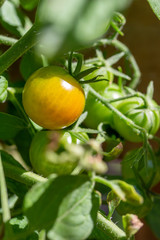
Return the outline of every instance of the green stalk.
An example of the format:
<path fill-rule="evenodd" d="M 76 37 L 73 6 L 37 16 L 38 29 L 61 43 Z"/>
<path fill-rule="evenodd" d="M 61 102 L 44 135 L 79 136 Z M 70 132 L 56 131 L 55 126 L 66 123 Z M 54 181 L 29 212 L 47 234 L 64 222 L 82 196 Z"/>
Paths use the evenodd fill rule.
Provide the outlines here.
<path fill-rule="evenodd" d="M 3 162 L 4 170 L 6 177 L 8 177 L 16 181 L 26 184 L 27 186 L 31 186 L 38 182 L 43 182 L 47 181 L 47 179 L 32 172 L 28 171 L 25 170 L 21 168 L 14 165 L 10 164 L 6 162 Z"/>
<path fill-rule="evenodd" d="M 38 26 L 34 24 L 30 30 L 21 38 L 11 47 L 3 54 L 0 57 L 0 74 L 1 74 L 7 69 L 19 58 L 27 51 L 31 48 L 36 44 L 38 40 L 37 36 L 39 32 L 39 28 Z"/>
<path fill-rule="evenodd" d="M 141 134 L 143 137 L 145 145 L 147 141 L 146 133 L 145 129 L 144 129 L 141 127 L 135 124 L 134 123 L 133 121 L 128 118 L 123 114 L 119 111 L 103 97 L 98 93 L 90 86 L 88 86 L 89 92 L 94 96 L 104 105 L 114 113 L 118 116 L 119 116 L 120 119 L 127 123 L 127 125 L 131 127 L 135 133 L 139 135 Z"/>
<path fill-rule="evenodd" d="M 96 225 L 98 229 L 102 231 L 104 234 L 105 232 L 106 238 L 108 240 L 127 240 L 127 238 L 125 232 L 121 230 L 118 226 L 111 221 L 107 219 L 99 212 L 98 211 L 97 220 L 97 225 Z"/>
<path fill-rule="evenodd" d="M 1 202 L 3 213 L 3 221 L 4 223 L 8 221 L 11 217 L 9 208 L 8 203 L 8 199 L 7 188 L 6 184 L 5 179 L 3 168 L 1 157 L 1 154 L 0 157 L 0 188 Z"/>
<path fill-rule="evenodd" d="M 5 44 L 3 45 L 11 46 L 15 44 L 18 40 L 14 38 L 9 37 L 1 35 L 0 36 L 0 44 Z"/>
<path fill-rule="evenodd" d="M 113 46 L 123 52 L 124 52 L 127 57 L 127 61 L 130 62 L 130 63 L 132 67 L 133 71 L 132 81 L 130 82 L 128 86 L 134 89 L 135 89 L 139 82 L 140 76 L 141 78 L 141 73 L 138 66 L 136 61 L 134 57 L 127 46 L 121 42 L 116 39 L 111 40 L 109 39 L 102 39 L 98 41 L 94 46 L 102 46 L 109 45 Z"/>

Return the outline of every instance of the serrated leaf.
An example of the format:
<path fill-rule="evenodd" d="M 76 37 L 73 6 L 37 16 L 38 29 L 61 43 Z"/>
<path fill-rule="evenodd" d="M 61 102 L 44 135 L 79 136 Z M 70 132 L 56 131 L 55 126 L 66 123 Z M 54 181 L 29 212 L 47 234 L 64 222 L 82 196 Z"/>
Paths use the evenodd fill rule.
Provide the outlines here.
<path fill-rule="evenodd" d="M 7 95 L 8 81 L 4 78 L 6 77 L 0 76 L 0 102 L 3 102 L 1 103 L 5 102 L 5 100 L 7 99 L 8 93 Z"/>
<path fill-rule="evenodd" d="M 93 228 L 94 222 L 91 215 L 92 207 L 92 195 L 93 185 L 90 181 L 88 177 L 80 175 L 82 176 L 62 176 L 55 179 L 49 179 L 46 183 L 42 184 L 35 185 L 27 194 L 25 198 L 24 205 L 24 210 L 25 214 L 29 220 L 30 225 L 32 230 L 37 229 L 47 229 L 47 236 L 50 240 L 54 239 L 59 240 L 82 240 L 87 238 L 90 234 Z M 39 213 L 41 213 L 41 217 L 39 217 Z"/>
<path fill-rule="evenodd" d="M 0 112 L 0 139 L 3 140 L 7 140 L 12 139 L 17 135 L 19 131 L 25 128 L 27 128 L 27 126 L 23 119 L 17 117 L 9 114 Z"/>
<path fill-rule="evenodd" d="M 160 1 L 158 0 L 147 0 L 149 3 L 153 11 L 159 20 L 160 20 Z"/>

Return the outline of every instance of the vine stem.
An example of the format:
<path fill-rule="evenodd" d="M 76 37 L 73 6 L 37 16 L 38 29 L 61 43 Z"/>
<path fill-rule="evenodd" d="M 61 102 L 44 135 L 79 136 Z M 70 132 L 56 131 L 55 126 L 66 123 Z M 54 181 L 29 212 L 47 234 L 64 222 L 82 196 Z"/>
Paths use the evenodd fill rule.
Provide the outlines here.
<path fill-rule="evenodd" d="M 3 162 L 4 171 L 6 176 L 14 180 L 22 183 L 28 185 L 26 186 L 31 186 L 39 182 L 43 182 L 47 181 L 47 179 L 30 171 L 27 171 L 22 168 L 16 166 L 6 162 Z"/>
<path fill-rule="evenodd" d="M 95 43 L 93 47 L 98 46 L 102 46 L 109 45 L 113 46 L 123 52 L 124 52 L 127 57 L 127 61 L 129 61 L 132 67 L 133 71 L 133 76 L 132 80 L 129 84 L 129 87 L 133 88 L 134 89 L 135 89 L 139 82 L 140 76 L 141 78 L 141 73 L 138 66 L 136 61 L 134 57 L 126 45 L 116 39 L 100 39 L 102 40 L 98 40 L 96 44 Z"/>
<path fill-rule="evenodd" d="M 88 84 L 87 88 L 88 87 L 90 93 L 95 97 L 104 105 L 114 113 L 118 116 L 119 116 L 120 119 L 127 123 L 128 126 L 132 127 L 133 131 L 138 135 L 142 135 L 144 139 L 144 143 L 146 144 L 146 137 L 147 139 L 146 135 L 146 131 L 142 128 L 139 126 L 135 124 L 134 123 L 133 121 L 128 118 L 123 114 L 119 111 L 103 97 L 98 93 L 90 86 Z"/>
<path fill-rule="evenodd" d="M 3 213 L 3 221 L 4 223 L 8 221 L 11 217 L 11 216 L 8 204 L 8 199 L 7 188 L 5 178 L 2 162 L 1 158 L 1 154 L 0 156 L 0 188 L 1 202 Z"/>
<path fill-rule="evenodd" d="M 14 38 L 9 37 L 1 35 L 0 36 L 0 44 L 5 44 L 3 45 L 11 46 L 15 44 L 18 40 Z"/>
<path fill-rule="evenodd" d="M 106 219 L 100 212 L 98 212 L 97 219 L 97 225 L 96 225 L 98 229 L 99 229 L 106 234 L 106 239 L 123 240 L 127 240 L 127 238 L 125 232 L 123 231 L 115 224 L 110 220 Z"/>
<path fill-rule="evenodd" d="M 28 32 L 21 38 L 11 47 L 0 56 L 0 74 L 1 74 L 9 67 L 19 58 L 28 50 L 34 46 L 37 42 L 38 40 L 37 36 L 39 32 L 39 26 L 35 24 L 34 24 Z"/>

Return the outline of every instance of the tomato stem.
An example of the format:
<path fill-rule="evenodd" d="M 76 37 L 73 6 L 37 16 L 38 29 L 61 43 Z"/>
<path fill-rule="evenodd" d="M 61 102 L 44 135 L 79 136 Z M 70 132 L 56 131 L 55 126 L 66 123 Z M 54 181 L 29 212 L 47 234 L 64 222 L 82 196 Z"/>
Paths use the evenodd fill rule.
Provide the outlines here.
<path fill-rule="evenodd" d="M 120 118 L 122 120 L 127 123 L 128 126 L 132 127 L 132 128 L 135 133 L 139 135 L 140 133 L 143 137 L 144 135 L 144 140 L 146 143 L 146 130 L 141 127 L 137 125 L 131 120 L 128 118 L 118 110 L 112 105 L 110 103 L 111 100 L 108 101 L 107 99 L 103 97 L 98 93 L 90 86 L 88 84 L 87 88 L 88 87 L 90 93 L 94 96 L 104 105 Z"/>
<path fill-rule="evenodd" d="M 102 40 L 98 40 L 96 44 L 93 45 L 93 47 L 100 46 L 104 46 L 109 45 L 113 46 L 121 51 L 125 53 L 127 61 L 131 64 L 133 71 L 132 81 L 129 83 L 129 87 L 133 88 L 134 89 L 136 88 L 139 82 L 139 81 L 141 74 L 141 73 L 138 66 L 136 61 L 134 57 L 127 46 L 121 42 L 116 39 L 100 39 Z"/>
<path fill-rule="evenodd" d="M 26 186 L 31 186 L 38 182 L 43 182 L 47 181 L 47 179 L 32 172 L 28 171 L 25 170 L 21 168 L 6 162 L 3 162 L 4 171 L 6 176 L 7 177 L 8 177 L 14 180 L 22 183 L 28 185 Z"/>
<path fill-rule="evenodd" d="M 1 35 L 0 36 L 0 44 L 5 44 L 3 45 L 11 46 L 15 44 L 18 40 L 14 38 L 9 37 Z"/>
<path fill-rule="evenodd" d="M 97 225 L 96 225 L 98 229 L 99 229 L 106 234 L 106 239 L 123 240 L 127 240 L 127 238 L 125 232 L 123 231 L 115 224 L 110 220 L 106 219 L 107 218 L 100 213 L 102 212 L 98 212 L 97 219 Z"/>
<path fill-rule="evenodd" d="M 2 209 L 3 217 L 3 221 L 4 223 L 8 221 L 11 217 L 9 208 L 8 203 L 8 199 L 7 188 L 5 178 L 2 162 L 1 158 L 1 154 L 0 156 L 0 192 Z"/>
<path fill-rule="evenodd" d="M 21 38 L 11 47 L 0 56 L 0 74 L 1 74 L 9 67 L 19 58 L 27 51 L 31 48 L 36 44 L 38 40 L 37 36 L 39 32 L 39 26 L 34 24 L 28 32 Z"/>

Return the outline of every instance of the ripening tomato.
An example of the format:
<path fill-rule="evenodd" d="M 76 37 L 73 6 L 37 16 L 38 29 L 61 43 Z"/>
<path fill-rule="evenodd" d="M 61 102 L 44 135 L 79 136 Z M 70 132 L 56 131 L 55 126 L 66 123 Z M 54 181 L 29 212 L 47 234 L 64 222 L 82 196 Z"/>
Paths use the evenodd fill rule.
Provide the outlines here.
<path fill-rule="evenodd" d="M 94 97 L 90 94 L 89 93 L 86 100 L 86 104 L 85 109 L 88 113 L 87 117 L 85 120 L 85 125 L 88 127 L 93 128 L 97 128 L 97 126 L 102 122 L 112 123 L 112 111 L 110 110 Z M 124 94 L 121 88 L 116 84 L 112 83 L 102 91 L 100 92 L 101 96 L 105 97 L 107 99 L 114 99 L 119 98 L 124 96 Z M 115 107 L 117 106 L 118 102 L 115 102 L 111 104 Z"/>
<path fill-rule="evenodd" d="M 84 109 L 85 103 L 85 97 L 84 92 L 82 88 L 78 82 L 61 67 L 53 66 L 50 66 L 41 68 L 31 75 L 25 85 L 23 92 L 23 105 L 26 112 L 31 119 L 36 123 L 44 128 L 51 129 L 61 129 L 70 125 L 76 121 L 79 117 Z"/>
<path fill-rule="evenodd" d="M 149 107 L 145 108 L 144 101 L 139 97 L 132 97 L 134 98 L 129 98 L 118 103 L 117 108 L 117 109 L 127 117 L 132 120 L 135 124 L 145 129 L 148 134 L 154 135 L 157 131 L 159 129 L 160 123 L 160 115 L 159 110 L 155 108 L 158 106 L 156 102 L 154 100 L 148 99 Z M 131 127 L 125 122 L 115 114 L 113 114 L 113 128 L 123 137 L 127 140 L 133 142 L 141 142 L 143 141 L 143 137 L 140 133 L 138 134 L 134 132 L 134 128 Z"/>

